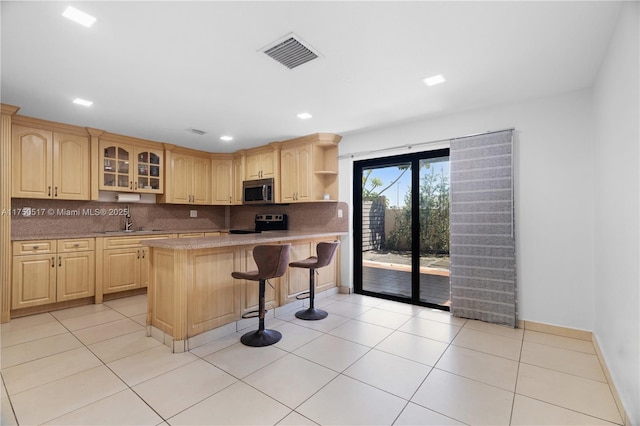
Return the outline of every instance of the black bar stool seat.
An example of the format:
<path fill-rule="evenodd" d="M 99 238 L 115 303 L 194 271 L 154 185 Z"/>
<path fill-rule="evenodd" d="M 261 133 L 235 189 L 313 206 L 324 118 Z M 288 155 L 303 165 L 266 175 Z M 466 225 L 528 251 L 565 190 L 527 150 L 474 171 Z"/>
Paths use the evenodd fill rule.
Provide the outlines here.
<path fill-rule="evenodd" d="M 241 338 L 241 342 L 248 346 L 258 347 L 271 345 L 278 342 L 282 336 L 280 332 L 273 330 L 265 329 L 265 284 L 268 279 L 280 277 L 286 272 L 289 261 L 290 244 L 282 245 L 260 245 L 253 248 L 253 256 L 258 269 L 246 272 L 232 272 L 232 277 L 238 279 L 242 279 L 259 282 L 259 304 L 257 314 L 259 321 L 259 326 L 258 330 L 246 333 Z"/>
<path fill-rule="evenodd" d="M 309 291 L 302 293 L 296 297 L 300 299 L 308 294 L 310 302 L 309 308 L 301 310 L 295 313 L 296 318 L 307 320 L 321 320 L 328 316 L 328 312 L 314 308 L 315 286 L 315 278 L 316 270 L 330 264 L 341 242 L 337 240 L 330 242 L 321 242 L 317 244 L 316 249 L 317 256 L 313 256 L 299 261 L 291 262 L 288 266 L 296 268 L 306 268 L 310 270 Z"/>

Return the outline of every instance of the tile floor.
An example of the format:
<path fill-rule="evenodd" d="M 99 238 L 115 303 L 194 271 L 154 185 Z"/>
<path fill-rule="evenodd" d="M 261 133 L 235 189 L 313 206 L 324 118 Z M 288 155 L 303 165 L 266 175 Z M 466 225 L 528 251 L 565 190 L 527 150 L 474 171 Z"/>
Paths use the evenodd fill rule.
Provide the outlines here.
<path fill-rule="evenodd" d="M 2 425 L 155 425 L 212 424 L 347 425 L 449 425 L 453 424 L 528 425 L 569 425 L 621 424 L 621 418 L 590 342 L 452 318 L 448 313 L 357 295 L 338 294 L 317 301 L 317 305 L 331 313 L 325 321 L 307 322 L 296 319 L 292 310 L 266 322 L 268 327 L 280 330 L 285 337 L 276 345 L 259 349 L 240 345 L 238 332 L 181 354 L 175 354 L 152 338 L 145 337 L 146 295 L 17 319 L 1 326 Z"/>

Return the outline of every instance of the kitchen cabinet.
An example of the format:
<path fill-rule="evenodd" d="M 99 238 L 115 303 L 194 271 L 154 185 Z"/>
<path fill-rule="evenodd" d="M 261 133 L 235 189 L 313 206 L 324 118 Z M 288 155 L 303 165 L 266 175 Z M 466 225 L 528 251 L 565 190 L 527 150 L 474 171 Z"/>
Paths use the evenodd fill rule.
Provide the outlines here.
<path fill-rule="evenodd" d="M 83 239 L 73 239 L 14 242 L 12 304 L 12 309 L 17 309 L 94 296 L 95 292 L 95 262 L 94 241 L 93 237 Z"/>
<path fill-rule="evenodd" d="M 294 301 L 297 295 L 309 290 L 309 269 L 301 268 L 289 268 L 281 280 L 281 286 L 282 294 L 280 304 L 283 305 Z M 325 267 L 316 270 L 317 275 L 315 280 L 316 288 L 316 294 L 325 291 L 338 285 L 338 265 L 340 256 L 337 252 L 332 262 Z M 299 261 L 307 258 L 311 256 L 316 256 L 316 244 L 322 241 L 330 241 L 331 237 L 322 239 L 313 239 L 293 242 L 291 247 L 290 258 L 290 262 Z"/>
<path fill-rule="evenodd" d="M 310 143 L 282 149 L 281 154 L 281 201 L 287 203 L 306 202 L 310 201 L 312 190 L 311 186 L 312 180 L 312 151 L 313 147 Z"/>
<path fill-rule="evenodd" d="M 233 204 L 233 160 L 230 158 L 220 158 L 212 155 L 212 168 L 213 182 L 212 186 L 213 191 L 212 204 L 217 205 L 229 205 Z"/>
<path fill-rule="evenodd" d="M 89 137 L 76 134 L 69 134 L 33 127 L 18 125 L 12 125 L 12 197 L 75 200 L 90 200 L 90 148 Z"/>
<path fill-rule="evenodd" d="M 210 205 L 212 196 L 211 183 L 211 160 L 207 157 L 167 151 L 168 170 L 167 171 L 167 185 L 164 196 L 160 202 L 178 204 L 193 204 Z"/>
<path fill-rule="evenodd" d="M 281 200 L 286 203 L 307 202 L 321 202 L 325 201 L 334 202 L 338 200 L 338 143 L 342 137 L 334 134 L 314 134 L 307 136 L 283 142 L 281 153 Z"/>
<path fill-rule="evenodd" d="M 233 194 L 232 205 L 243 205 L 243 183 L 245 174 L 244 170 L 245 166 L 245 160 L 244 156 L 238 155 L 239 156 L 234 156 L 232 165 L 233 179 Z"/>
<path fill-rule="evenodd" d="M 99 164 L 100 170 L 99 189 L 103 190 L 159 194 L 163 192 L 163 151 L 159 149 L 101 139 L 99 143 L 100 155 Z"/>
<path fill-rule="evenodd" d="M 142 240 L 171 238 L 174 234 L 164 234 L 160 235 L 146 235 L 98 238 L 96 250 L 98 259 L 96 270 L 96 286 L 99 292 L 96 299 L 96 303 L 101 303 L 103 294 L 119 292 L 147 287 L 149 270 L 149 248 L 142 245 Z"/>
<path fill-rule="evenodd" d="M 267 178 L 276 178 L 276 169 L 278 165 L 278 161 L 276 159 L 277 152 L 271 147 L 263 147 L 256 149 L 248 150 L 245 159 L 245 180 L 253 180 Z"/>

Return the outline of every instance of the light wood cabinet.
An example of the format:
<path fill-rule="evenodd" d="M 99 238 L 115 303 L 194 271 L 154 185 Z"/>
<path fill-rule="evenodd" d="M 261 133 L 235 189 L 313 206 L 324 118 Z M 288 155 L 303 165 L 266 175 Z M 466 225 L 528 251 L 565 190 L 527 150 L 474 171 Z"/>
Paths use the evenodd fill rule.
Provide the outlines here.
<path fill-rule="evenodd" d="M 173 234 L 156 235 L 113 237 L 97 238 L 97 246 L 96 285 L 100 293 L 96 300 L 99 304 L 102 300 L 102 294 L 107 294 L 147 287 L 149 270 L 149 248 L 142 245 L 142 240 L 171 238 Z"/>
<path fill-rule="evenodd" d="M 230 158 L 222 158 L 212 157 L 212 170 L 213 182 L 212 186 L 213 190 L 212 204 L 217 205 L 229 205 L 233 204 L 233 160 Z"/>
<path fill-rule="evenodd" d="M 12 196 L 22 198 L 46 198 L 70 200 L 90 200 L 90 146 L 88 136 L 68 134 L 32 127 L 13 125 L 12 130 Z"/>
<path fill-rule="evenodd" d="M 280 304 L 284 304 L 293 302 L 298 294 L 308 291 L 310 278 L 309 269 L 303 268 L 289 268 L 281 280 L 282 295 Z M 322 292 L 334 287 L 338 286 L 338 280 L 339 262 L 340 256 L 338 251 L 334 256 L 331 263 L 325 267 L 317 269 L 316 274 L 315 283 L 316 293 Z M 311 256 L 316 256 L 316 247 L 319 242 L 324 241 L 332 241 L 330 238 L 299 241 L 292 243 L 290 255 L 290 262 L 299 261 L 307 258 Z"/>
<path fill-rule="evenodd" d="M 164 196 L 160 202 L 179 204 L 193 204 L 210 205 L 212 196 L 211 183 L 211 162 L 210 158 L 197 156 L 186 154 L 167 151 L 168 168 L 167 173 L 167 185 Z"/>
<path fill-rule="evenodd" d="M 94 238 L 80 239 L 51 240 L 37 241 L 20 241 L 14 242 L 12 301 L 12 308 L 17 309 L 76 299 L 94 296 L 95 292 L 95 261 Z"/>
<path fill-rule="evenodd" d="M 99 144 L 100 153 L 99 164 L 100 170 L 99 189 L 103 190 L 159 194 L 163 192 L 163 150 L 155 149 L 102 139 Z"/>
<path fill-rule="evenodd" d="M 314 134 L 307 136 L 283 142 L 281 153 L 281 200 L 288 203 L 305 202 L 321 202 L 325 201 L 334 202 L 338 199 L 338 144 L 341 137 L 334 134 Z"/>
<path fill-rule="evenodd" d="M 252 180 L 272 177 L 276 177 L 275 173 L 277 165 L 276 156 L 276 151 L 270 147 L 247 151 L 245 161 L 245 180 Z"/>
<path fill-rule="evenodd" d="M 234 156 L 232 169 L 233 175 L 233 194 L 232 205 L 243 205 L 243 183 L 245 176 L 245 160 L 244 156 Z"/>

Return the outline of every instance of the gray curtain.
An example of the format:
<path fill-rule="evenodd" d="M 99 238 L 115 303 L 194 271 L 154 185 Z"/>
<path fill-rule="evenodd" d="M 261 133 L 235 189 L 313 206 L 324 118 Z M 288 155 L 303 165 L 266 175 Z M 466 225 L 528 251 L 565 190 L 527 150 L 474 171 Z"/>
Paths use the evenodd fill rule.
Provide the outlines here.
<path fill-rule="evenodd" d="M 452 140 L 450 147 L 451 192 L 450 249 L 451 311 L 454 316 L 474 319 L 517 327 L 515 242 L 513 216 L 513 202 L 512 131 L 508 130 Z"/>

